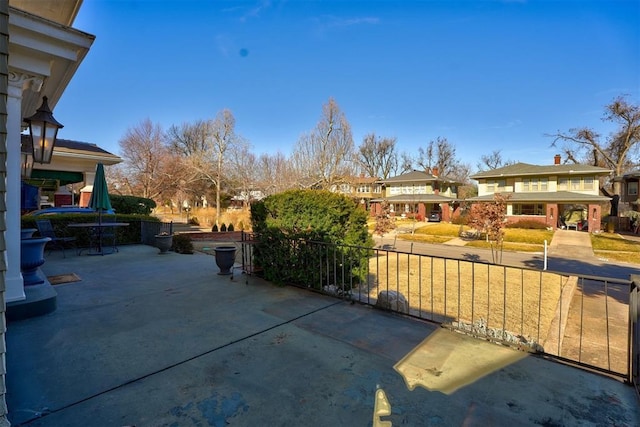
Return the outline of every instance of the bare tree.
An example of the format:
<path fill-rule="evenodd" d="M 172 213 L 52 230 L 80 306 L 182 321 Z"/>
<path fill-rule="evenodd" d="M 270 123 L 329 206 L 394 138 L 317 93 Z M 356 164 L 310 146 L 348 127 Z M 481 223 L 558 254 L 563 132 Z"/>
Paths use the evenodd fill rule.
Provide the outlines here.
<path fill-rule="evenodd" d="M 510 165 L 515 164 L 515 161 L 503 159 L 501 152 L 501 150 L 493 150 L 490 154 L 481 156 L 480 162 L 478 162 L 477 167 L 478 171 L 493 170 L 502 167 Z"/>
<path fill-rule="evenodd" d="M 193 123 L 184 123 L 180 126 L 171 126 L 167 132 L 167 145 L 169 150 L 180 158 L 180 173 L 176 180 L 175 202 L 181 209 L 184 201 L 199 202 L 211 194 L 211 188 L 213 184 L 207 176 L 210 172 L 211 166 L 207 160 L 207 152 L 210 148 L 209 138 L 210 126 L 208 121 L 199 120 Z"/>
<path fill-rule="evenodd" d="M 167 172 L 169 166 L 174 160 L 164 144 L 165 140 L 163 130 L 159 124 L 153 124 L 150 119 L 145 119 L 135 127 L 129 128 L 119 142 L 121 155 L 124 160 L 120 182 L 130 194 L 156 200 L 166 191 L 167 187 L 172 181 L 171 177 Z"/>
<path fill-rule="evenodd" d="M 229 158 L 228 176 L 234 187 L 239 194 L 243 196 L 243 206 L 248 207 L 251 202 L 252 195 L 256 189 L 258 180 L 257 173 L 257 166 L 258 162 L 256 156 L 251 152 L 248 143 L 231 151 Z"/>
<path fill-rule="evenodd" d="M 266 196 L 282 192 L 289 189 L 298 188 L 299 177 L 290 160 L 285 157 L 282 153 L 279 152 L 273 155 L 263 154 L 259 157 L 257 166 L 258 170 L 259 182 L 258 187 L 262 192 Z"/>
<path fill-rule="evenodd" d="M 223 168 L 228 152 L 244 142 L 235 132 L 235 118 L 230 110 L 224 109 L 218 113 L 214 119 L 208 122 L 206 142 L 206 150 L 203 151 L 196 164 L 199 165 L 200 171 L 206 178 L 216 186 L 216 225 L 219 226 L 221 206 L 220 199 L 223 177 Z"/>
<path fill-rule="evenodd" d="M 327 104 L 323 106 L 322 116 L 315 129 L 308 134 L 302 136 L 297 142 L 293 152 L 292 159 L 295 167 L 300 175 L 325 189 L 329 189 L 346 177 L 354 174 L 352 162 L 354 144 L 350 124 L 334 99 L 330 98 Z"/>
<path fill-rule="evenodd" d="M 396 138 L 382 138 L 378 137 L 373 133 L 365 135 L 362 144 L 358 147 L 357 158 L 358 162 L 368 176 L 383 179 L 387 179 L 398 170 L 398 156 L 396 152 Z"/>
<path fill-rule="evenodd" d="M 183 123 L 180 127 L 172 125 L 167 132 L 167 142 L 171 151 L 187 157 L 191 155 L 201 153 L 208 149 L 207 136 L 208 138 L 208 122 L 201 120 L 191 123 Z"/>
<path fill-rule="evenodd" d="M 622 175 L 631 168 L 638 167 L 638 144 L 640 140 L 640 105 L 631 103 L 623 96 L 619 96 L 606 106 L 604 115 L 602 120 L 615 123 L 619 126 L 617 130 L 605 138 L 590 128 L 586 127 L 570 129 L 567 133 L 559 132 L 550 136 L 554 138 L 552 146 L 559 147 L 559 142 L 563 142 L 562 149 L 567 159 L 576 163 L 585 162 L 612 169 L 617 177 Z M 614 182 L 614 193 L 620 194 L 619 182 Z"/>
<path fill-rule="evenodd" d="M 423 170 L 434 172 L 437 168 L 437 173 L 439 176 L 451 178 L 463 183 L 467 182 L 471 171 L 470 165 L 462 163 L 456 156 L 456 147 L 443 137 L 439 137 L 435 140 L 429 142 L 426 148 L 420 147 L 418 151 L 418 155 L 415 161 L 416 165 Z"/>

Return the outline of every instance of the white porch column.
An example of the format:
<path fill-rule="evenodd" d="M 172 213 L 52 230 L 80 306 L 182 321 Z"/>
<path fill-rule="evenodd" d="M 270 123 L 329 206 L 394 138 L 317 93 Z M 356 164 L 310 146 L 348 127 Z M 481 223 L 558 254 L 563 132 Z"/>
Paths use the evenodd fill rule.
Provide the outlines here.
<path fill-rule="evenodd" d="M 30 87 L 39 91 L 42 84 L 42 78 L 37 76 L 10 72 L 7 105 L 7 161 L 6 222 L 7 228 L 5 235 L 7 247 L 5 253 L 7 269 L 5 277 L 6 289 L 5 298 L 6 302 L 20 301 L 26 298 L 24 290 L 23 279 L 20 269 L 20 234 L 21 172 L 20 168 L 21 134 L 22 119 L 21 112 L 22 94 L 24 89 Z"/>

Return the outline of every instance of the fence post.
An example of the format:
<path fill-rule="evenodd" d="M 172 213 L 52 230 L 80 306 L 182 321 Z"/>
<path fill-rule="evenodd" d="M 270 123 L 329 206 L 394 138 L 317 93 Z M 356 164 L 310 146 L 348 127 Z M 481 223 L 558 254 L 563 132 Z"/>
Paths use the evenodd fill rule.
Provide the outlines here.
<path fill-rule="evenodd" d="M 628 351 L 629 363 L 629 382 L 634 385 L 640 393 L 640 327 L 639 323 L 640 301 L 639 287 L 640 283 L 640 275 L 630 275 L 629 316 L 629 347 Z"/>

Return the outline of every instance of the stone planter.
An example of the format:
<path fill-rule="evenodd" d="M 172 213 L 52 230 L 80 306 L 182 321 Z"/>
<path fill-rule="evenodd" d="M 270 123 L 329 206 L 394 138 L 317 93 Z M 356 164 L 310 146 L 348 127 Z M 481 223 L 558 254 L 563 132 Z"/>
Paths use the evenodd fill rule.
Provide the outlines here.
<path fill-rule="evenodd" d="M 32 238 L 34 233 L 38 230 L 34 228 L 27 228 L 25 229 L 21 229 L 21 239 L 23 239 Z"/>
<path fill-rule="evenodd" d="M 40 266 L 45 263 L 44 254 L 45 246 L 52 239 L 48 237 L 44 237 L 42 238 L 31 238 L 21 239 L 21 256 L 20 261 L 24 284 L 26 286 L 35 285 L 44 283 L 44 280 L 38 272 Z"/>
<path fill-rule="evenodd" d="M 219 246 L 214 248 L 215 252 L 215 260 L 217 265 L 220 270 L 219 275 L 228 275 L 232 274 L 231 268 L 232 268 L 235 262 L 236 248 L 235 246 Z"/>
<path fill-rule="evenodd" d="M 174 235 L 155 235 L 155 246 L 160 250 L 159 254 L 164 254 L 170 250 L 172 246 L 173 236 Z"/>

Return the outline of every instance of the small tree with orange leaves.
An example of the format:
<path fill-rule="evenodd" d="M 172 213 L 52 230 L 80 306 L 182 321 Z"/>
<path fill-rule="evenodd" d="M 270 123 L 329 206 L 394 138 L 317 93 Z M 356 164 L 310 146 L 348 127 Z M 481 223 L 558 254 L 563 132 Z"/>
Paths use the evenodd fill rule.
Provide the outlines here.
<path fill-rule="evenodd" d="M 504 233 L 504 229 L 506 221 L 506 209 L 507 201 L 509 197 L 499 193 L 495 193 L 493 201 L 476 203 L 471 208 L 468 224 L 475 229 L 486 234 L 488 242 L 490 242 L 492 254 L 492 260 L 494 264 L 500 264 L 502 260 Z"/>

